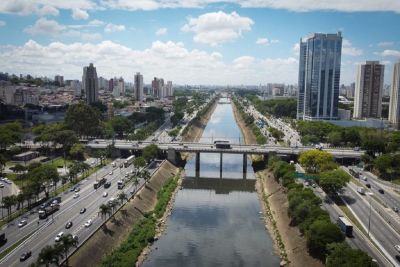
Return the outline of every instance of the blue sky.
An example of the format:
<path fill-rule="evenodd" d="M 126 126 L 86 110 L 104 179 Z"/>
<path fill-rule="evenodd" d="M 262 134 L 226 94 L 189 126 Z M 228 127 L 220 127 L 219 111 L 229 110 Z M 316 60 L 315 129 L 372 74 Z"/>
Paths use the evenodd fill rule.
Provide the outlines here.
<path fill-rule="evenodd" d="M 349 84 L 354 81 L 357 64 L 367 60 L 381 60 L 386 66 L 385 81 L 390 84 L 392 64 L 400 58 L 400 1 L 396 0 L 335 0 L 328 4 L 313 0 L 231 0 L 224 2 L 213 0 L 104 0 L 100 1 L 90 0 L 2 0 L 0 4 L 0 71 L 12 73 L 30 73 L 37 76 L 53 76 L 60 73 L 67 79 L 80 79 L 83 66 L 93 61 L 99 76 L 107 77 L 122 76 L 128 81 L 132 81 L 135 72 L 143 72 L 145 81 L 149 83 L 153 76 L 161 77 L 179 84 L 257 85 L 272 82 L 297 83 L 298 53 L 296 45 L 300 39 L 312 32 L 330 32 L 343 31 L 343 46 L 341 83 Z"/>

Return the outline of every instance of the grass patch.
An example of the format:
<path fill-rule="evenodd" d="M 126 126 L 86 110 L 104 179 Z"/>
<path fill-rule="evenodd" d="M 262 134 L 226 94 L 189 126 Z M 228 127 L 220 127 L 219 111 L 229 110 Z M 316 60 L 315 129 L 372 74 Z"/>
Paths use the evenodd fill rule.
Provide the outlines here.
<path fill-rule="evenodd" d="M 148 244 L 153 242 L 156 231 L 157 218 L 160 218 L 164 214 L 170 199 L 177 186 L 179 175 L 172 177 L 170 177 L 166 183 L 158 193 L 157 196 L 158 200 L 154 210 L 146 214 L 145 217 L 133 225 L 132 229 L 127 238 L 118 248 L 112 251 L 112 253 L 104 257 L 100 266 L 107 267 L 117 266 L 120 267 L 128 267 L 135 266 L 135 264 L 142 251 Z"/>
<path fill-rule="evenodd" d="M 54 166 L 57 168 L 63 168 L 64 166 L 64 159 L 62 158 L 58 158 L 54 160 L 49 161 L 51 162 L 44 163 L 46 164 Z M 67 158 L 65 161 L 65 163 L 67 168 L 68 168 L 72 165 L 72 161 L 68 160 Z"/>
<path fill-rule="evenodd" d="M 31 233 L 18 241 L 8 248 L 4 250 L 4 251 L 0 253 L 0 259 L 2 259 L 13 250 L 17 247 L 28 238 L 35 232 L 33 232 Z"/>
<path fill-rule="evenodd" d="M 396 179 L 392 180 L 392 183 L 399 185 L 400 185 L 400 178 L 398 179 Z"/>

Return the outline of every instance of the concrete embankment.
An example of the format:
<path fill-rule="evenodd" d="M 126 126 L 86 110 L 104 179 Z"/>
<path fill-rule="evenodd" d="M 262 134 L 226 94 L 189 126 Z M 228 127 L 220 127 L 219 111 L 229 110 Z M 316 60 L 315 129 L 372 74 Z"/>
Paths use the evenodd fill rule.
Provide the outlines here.
<path fill-rule="evenodd" d="M 256 189 L 259 195 L 260 201 L 262 205 L 265 218 L 266 227 L 273 236 L 277 252 L 281 256 L 282 260 L 287 261 L 287 266 L 300 267 L 306 266 L 311 267 L 319 267 L 324 265 L 321 262 L 311 257 L 307 251 L 306 240 L 301 234 L 298 228 L 290 226 L 290 219 L 288 215 L 288 204 L 287 195 L 282 186 L 278 183 L 276 181 L 271 173 L 267 169 L 256 172 L 257 181 L 256 184 Z M 240 115 L 234 104 L 232 105 L 236 121 L 240 128 L 246 144 L 256 144 L 256 138 L 253 133 L 252 130 L 248 128 Z"/>
<path fill-rule="evenodd" d="M 70 265 L 78 267 L 83 266 L 99 266 L 104 256 L 108 254 L 114 249 L 118 247 L 127 237 L 133 225 L 142 218 L 144 213 L 153 210 L 157 202 L 157 192 L 162 188 L 164 184 L 170 177 L 178 174 L 180 168 L 178 168 L 167 161 L 164 161 L 160 167 L 150 179 L 147 185 L 142 188 L 133 199 L 130 200 L 120 211 L 115 214 L 115 219 L 108 220 L 103 227 L 99 228 L 92 237 L 85 242 L 70 258 Z"/>

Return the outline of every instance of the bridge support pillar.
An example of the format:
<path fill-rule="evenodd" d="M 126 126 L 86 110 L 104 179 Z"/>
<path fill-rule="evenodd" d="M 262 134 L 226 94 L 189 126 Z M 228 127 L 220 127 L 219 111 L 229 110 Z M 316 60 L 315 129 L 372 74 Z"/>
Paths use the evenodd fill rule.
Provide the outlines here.
<path fill-rule="evenodd" d="M 200 152 L 198 152 L 196 153 L 195 164 L 195 169 L 196 177 L 199 177 L 200 175 Z"/>
<path fill-rule="evenodd" d="M 268 154 L 264 154 L 263 157 L 263 161 L 266 163 L 268 163 L 268 157 L 269 159 L 268 155 L 269 156 Z"/>
<path fill-rule="evenodd" d="M 171 149 L 169 148 L 167 153 L 167 157 L 168 161 L 169 161 L 173 164 L 175 165 L 179 165 L 180 163 L 180 158 L 179 151 L 178 153 L 175 149 Z"/>
<path fill-rule="evenodd" d="M 223 159 L 223 153 L 220 153 L 220 178 L 222 178 L 222 173 Z"/>
<path fill-rule="evenodd" d="M 245 175 L 247 172 L 247 155 L 245 152 L 243 155 L 243 174 Z"/>

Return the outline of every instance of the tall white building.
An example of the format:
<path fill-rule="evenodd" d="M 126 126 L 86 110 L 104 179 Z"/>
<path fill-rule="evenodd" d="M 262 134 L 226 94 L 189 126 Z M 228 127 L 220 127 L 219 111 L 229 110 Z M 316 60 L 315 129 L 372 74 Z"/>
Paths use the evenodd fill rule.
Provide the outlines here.
<path fill-rule="evenodd" d="M 134 77 L 134 92 L 136 101 L 143 101 L 143 75 L 140 74 L 140 72 L 137 72 Z"/>
<path fill-rule="evenodd" d="M 379 61 L 366 61 L 366 63 L 359 65 L 357 75 L 355 89 L 354 110 L 353 117 L 358 119 L 365 118 L 381 118 L 382 108 L 382 95 L 383 91 L 384 71 L 384 65 L 379 63 Z"/>
<path fill-rule="evenodd" d="M 86 100 L 87 104 L 91 104 L 98 101 L 98 79 L 96 69 L 93 65 L 93 63 L 89 63 L 91 65 L 84 67 L 83 71 L 82 82 L 83 88 L 85 92 L 86 96 Z"/>
<path fill-rule="evenodd" d="M 400 61 L 396 63 L 395 63 L 393 67 L 393 73 L 391 91 L 390 96 L 389 115 L 388 119 L 390 123 L 391 123 L 397 128 L 399 128 L 400 124 Z"/>
<path fill-rule="evenodd" d="M 169 97 L 173 96 L 173 90 L 172 81 L 167 81 L 166 88 L 166 93 L 167 97 Z"/>
<path fill-rule="evenodd" d="M 314 33 L 304 40 L 300 39 L 300 56 L 299 63 L 298 94 L 297 119 L 312 120 L 333 120 L 338 119 L 338 105 L 339 89 L 341 61 L 342 39 L 341 32 L 333 34 Z"/>

